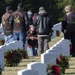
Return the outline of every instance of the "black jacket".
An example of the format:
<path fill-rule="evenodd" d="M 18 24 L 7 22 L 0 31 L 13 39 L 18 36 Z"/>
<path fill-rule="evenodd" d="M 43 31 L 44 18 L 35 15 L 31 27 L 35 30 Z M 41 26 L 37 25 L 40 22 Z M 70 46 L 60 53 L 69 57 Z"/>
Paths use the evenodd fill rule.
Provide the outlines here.
<path fill-rule="evenodd" d="M 47 11 L 43 11 L 39 12 L 39 14 L 37 20 L 37 31 L 38 35 L 49 35 L 50 32 L 52 27 L 53 27 L 52 18 L 45 12 Z"/>
<path fill-rule="evenodd" d="M 37 46 L 38 40 L 36 39 L 30 40 L 32 39 L 29 39 L 27 40 L 29 45 L 33 47 L 36 46 Z M 37 37 L 37 35 L 36 31 L 33 31 L 31 34 L 30 31 L 28 31 L 27 36 L 28 37 L 33 37 L 31 36 L 36 37 Z"/>
<path fill-rule="evenodd" d="M 69 31 L 75 31 L 75 22 L 74 24 L 70 22 L 74 19 L 72 18 L 75 18 L 75 14 L 73 13 L 68 14 L 70 15 L 65 14 L 63 18 L 62 25 L 62 33 L 64 30 Z"/>

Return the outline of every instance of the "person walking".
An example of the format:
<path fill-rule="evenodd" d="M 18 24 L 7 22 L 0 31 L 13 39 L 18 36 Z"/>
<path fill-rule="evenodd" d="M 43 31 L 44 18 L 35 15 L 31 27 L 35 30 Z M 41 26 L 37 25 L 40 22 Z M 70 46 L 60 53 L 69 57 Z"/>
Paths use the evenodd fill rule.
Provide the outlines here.
<path fill-rule="evenodd" d="M 25 10 L 24 12 L 24 7 L 23 3 L 19 3 L 16 11 L 13 13 L 14 22 L 13 26 L 14 24 L 13 29 L 13 33 L 15 40 L 19 40 L 23 42 L 23 47 L 25 47 L 26 35 L 26 28 L 28 21 L 27 20 L 27 16 Z"/>
<path fill-rule="evenodd" d="M 72 12 L 72 7 L 69 5 L 68 4 L 65 8 L 66 13 L 63 18 L 62 23 L 62 31 L 64 34 L 64 39 L 68 39 L 71 40 L 72 46 L 72 56 L 75 57 L 75 13 Z"/>
<path fill-rule="evenodd" d="M 39 9 L 38 16 L 36 22 L 37 20 L 37 24 L 36 28 L 37 26 L 36 30 L 37 28 L 38 41 L 38 57 L 40 57 L 41 53 L 44 53 L 48 48 L 49 50 L 49 35 L 51 30 L 53 26 L 53 22 L 52 17 L 48 14 L 44 8 L 45 7 L 40 7 Z"/>
<path fill-rule="evenodd" d="M 2 15 L 2 25 L 4 33 L 5 39 L 5 44 L 6 44 L 14 40 L 13 35 L 13 23 L 12 10 L 11 6 L 7 6 L 6 8 L 6 12 Z"/>

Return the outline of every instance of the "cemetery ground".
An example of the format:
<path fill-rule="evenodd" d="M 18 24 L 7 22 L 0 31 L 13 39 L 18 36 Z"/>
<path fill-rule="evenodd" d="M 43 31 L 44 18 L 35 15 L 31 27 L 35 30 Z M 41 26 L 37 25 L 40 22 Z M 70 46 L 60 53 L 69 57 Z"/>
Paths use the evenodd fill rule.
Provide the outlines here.
<path fill-rule="evenodd" d="M 17 73 L 19 70 L 26 69 L 27 68 L 27 64 L 31 63 L 32 62 L 38 62 L 42 61 L 38 58 L 35 57 L 37 56 L 32 56 L 34 57 L 29 57 L 28 59 L 24 59 L 17 65 L 19 66 L 13 67 L 6 67 L 5 65 L 4 70 L 3 72 L 2 70 L 2 75 L 17 75 Z M 73 57 L 71 57 L 69 63 L 70 63 L 70 67 L 67 69 L 66 68 L 65 75 L 75 75 L 75 60 L 74 62 L 75 58 Z M 49 43 L 50 47 L 51 47 L 55 44 L 60 40 L 63 38 L 63 33 L 61 33 L 60 36 L 59 36 L 50 40 L 52 41 Z"/>

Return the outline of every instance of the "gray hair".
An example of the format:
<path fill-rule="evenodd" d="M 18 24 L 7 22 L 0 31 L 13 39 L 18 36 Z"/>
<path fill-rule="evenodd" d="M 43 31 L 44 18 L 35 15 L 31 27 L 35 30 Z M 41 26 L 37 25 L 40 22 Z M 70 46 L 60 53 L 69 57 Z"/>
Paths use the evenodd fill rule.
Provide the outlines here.
<path fill-rule="evenodd" d="M 71 10 L 72 9 L 71 5 L 67 5 L 65 8 L 65 10 L 68 9 L 66 10 Z"/>

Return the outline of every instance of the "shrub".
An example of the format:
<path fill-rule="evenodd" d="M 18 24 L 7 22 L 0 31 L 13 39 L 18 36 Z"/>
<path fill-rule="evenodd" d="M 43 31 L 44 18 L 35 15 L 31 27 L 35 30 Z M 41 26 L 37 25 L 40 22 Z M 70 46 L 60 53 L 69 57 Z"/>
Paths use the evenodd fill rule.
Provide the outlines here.
<path fill-rule="evenodd" d="M 56 36 L 60 36 L 60 31 L 56 30 Z"/>
<path fill-rule="evenodd" d="M 60 55 L 60 59 L 57 58 L 56 60 L 56 64 L 60 66 L 59 67 L 61 68 L 62 73 L 65 73 L 65 69 L 69 68 L 69 57 L 68 56 L 64 56 Z"/>
<path fill-rule="evenodd" d="M 52 65 L 48 64 L 46 68 L 46 71 L 47 75 L 61 75 L 65 74 L 65 69 L 69 68 L 69 57 L 68 56 L 64 56 L 60 55 L 60 58 L 57 58 L 56 61 L 56 65 Z"/>
<path fill-rule="evenodd" d="M 60 67 L 57 65 L 53 65 L 51 66 L 48 64 L 46 69 L 47 75 L 62 75 L 62 73 Z"/>
<path fill-rule="evenodd" d="M 4 44 L 5 42 L 5 40 L 0 40 L 0 46 Z"/>
<path fill-rule="evenodd" d="M 20 62 L 22 59 L 23 58 L 27 58 L 27 54 L 25 50 L 22 50 L 19 49 L 15 50 L 8 50 L 7 53 L 6 51 L 4 55 L 5 59 L 5 65 L 8 66 L 17 66 Z"/>

